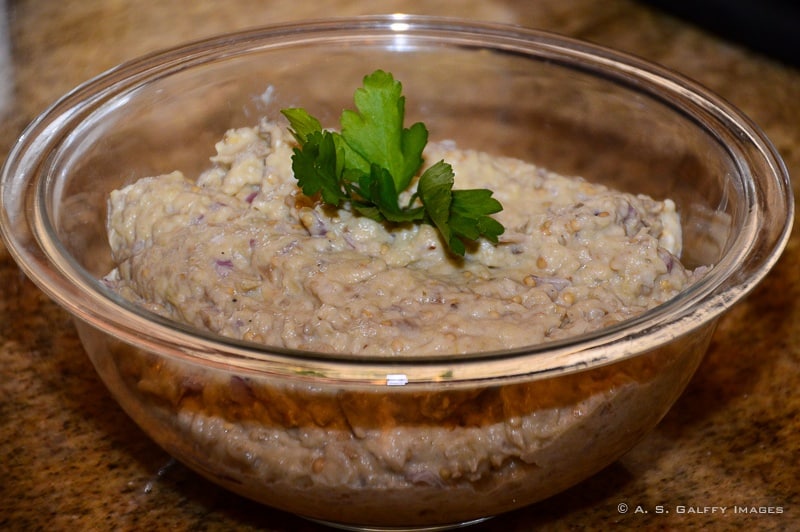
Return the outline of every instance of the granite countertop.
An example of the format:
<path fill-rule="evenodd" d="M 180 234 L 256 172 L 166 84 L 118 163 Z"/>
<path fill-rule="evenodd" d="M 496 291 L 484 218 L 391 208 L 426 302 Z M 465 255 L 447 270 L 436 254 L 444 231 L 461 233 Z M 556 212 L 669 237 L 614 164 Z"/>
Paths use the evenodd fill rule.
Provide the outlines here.
<path fill-rule="evenodd" d="M 371 2 L 327 0 L 305 3 L 289 0 L 176 1 L 134 0 L 1 0 L 9 14 L 0 29 L 0 158 L 4 158 L 21 129 L 58 96 L 104 69 L 144 53 L 192 39 L 257 25 L 320 16 L 396 12 L 454 15 L 527 25 L 578 37 L 644 56 L 694 78 L 738 106 L 766 131 L 784 158 L 798 193 L 800 172 L 800 70 L 715 36 L 643 4 L 626 0 L 543 0 L 535 2 L 473 0 L 457 3 L 434 0 Z M 526 531 L 536 527 L 605 529 L 612 525 L 648 529 L 730 529 L 734 527 L 784 530 L 800 528 L 800 261 L 800 228 L 796 226 L 787 250 L 766 281 L 722 319 L 707 356 L 683 396 L 659 426 L 623 458 L 589 480 L 549 500 L 478 525 L 473 530 Z M 81 347 L 69 317 L 26 280 L 0 244 L 0 530 L 155 530 L 231 529 L 281 531 L 318 530 L 316 525 L 228 494 L 173 461 L 153 443 L 118 408 L 97 377 Z M 734 512 L 734 506 L 755 508 L 757 513 Z"/>

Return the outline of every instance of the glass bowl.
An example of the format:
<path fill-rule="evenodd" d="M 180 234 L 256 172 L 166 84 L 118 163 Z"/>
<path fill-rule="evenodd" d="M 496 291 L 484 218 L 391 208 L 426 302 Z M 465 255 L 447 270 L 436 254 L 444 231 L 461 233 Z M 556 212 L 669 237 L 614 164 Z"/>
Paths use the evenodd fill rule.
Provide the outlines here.
<path fill-rule="evenodd" d="M 658 66 L 584 42 L 519 27 L 448 19 L 393 15 L 279 25 L 193 43 L 128 62 L 83 84 L 55 103 L 27 128 L 5 162 L 2 177 L 2 230 L 6 245 L 22 269 L 40 288 L 72 314 L 83 345 L 105 384 L 124 409 L 160 446 L 205 477 L 244 496 L 310 519 L 350 529 L 433 529 L 460 526 L 539 501 L 572 486 L 613 462 L 657 424 L 686 386 L 708 346 L 717 319 L 768 273 L 786 244 L 794 211 L 788 175 L 776 151 L 760 130 L 734 108 L 696 84 Z M 215 143 L 230 128 L 254 125 L 263 116 L 277 119 L 283 107 L 303 106 L 327 122 L 352 105 L 352 94 L 364 75 L 380 67 L 403 82 L 408 122 L 423 120 L 434 138 L 456 140 L 460 146 L 527 160 L 552 171 L 675 202 L 682 220 L 683 262 L 689 267 L 712 266 L 704 277 L 676 297 L 635 318 L 578 337 L 501 352 L 384 358 L 302 352 L 223 338 L 159 317 L 121 299 L 98 280 L 113 267 L 105 227 L 108 192 L 140 178 L 179 169 L 191 176 L 206 168 Z"/>

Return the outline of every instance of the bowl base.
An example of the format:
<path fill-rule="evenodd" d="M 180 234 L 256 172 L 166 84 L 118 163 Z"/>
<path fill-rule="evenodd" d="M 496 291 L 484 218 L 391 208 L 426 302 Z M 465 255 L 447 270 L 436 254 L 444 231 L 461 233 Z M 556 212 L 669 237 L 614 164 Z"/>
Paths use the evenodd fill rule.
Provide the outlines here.
<path fill-rule="evenodd" d="M 490 516 L 457 523 L 427 526 L 410 526 L 406 527 L 402 526 L 397 527 L 393 526 L 389 527 L 366 525 L 363 526 L 333 522 L 305 517 L 304 519 L 332 528 L 357 532 L 434 532 L 457 529 L 472 526 L 487 521 L 493 517 Z"/>

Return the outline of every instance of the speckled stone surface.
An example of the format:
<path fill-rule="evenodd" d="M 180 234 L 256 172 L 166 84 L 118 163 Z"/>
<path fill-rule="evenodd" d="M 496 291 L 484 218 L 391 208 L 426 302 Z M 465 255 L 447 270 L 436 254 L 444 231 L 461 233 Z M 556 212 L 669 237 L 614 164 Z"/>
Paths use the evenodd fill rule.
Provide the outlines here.
<path fill-rule="evenodd" d="M 657 429 L 619 461 L 583 483 L 550 500 L 476 526 L 472 530 L 591 529 L 630 528 L 658 530 L 717 529 L 800 530 L 800 267 L 800 235 L 796 227 L 785 255 L 765 281 L 721 321 L 707 357 L 685 393 Z M 11 44 L 8 56 L 0 55 L 1 99 L 0 157 L 4 158 L 21 129 L 59 95 L 110 66 L 150 51 L 216 33 L 282 21 L 332 15 L 403 12 L 467 16 L 552 30 L 634 53 L 695 78 L 739 107 L 766 131 L 785 160 L 798 192 L 800 173 L 800 72 L 720 39 L 633 1 L 549 0 L 518 2 L 511 0 L 367 2 L 328 0 L 304 3 L 293 0 L 172 1 L 134 0 L 6 0 L 7 24 L 0 24 L 0 39 Z M 171 460 L 128 419 L 108 395 L 83 352 L 69 318 L 22 276 L 5 249 L 0 245 L 0 530 L 235 530 L 300 531 L 320 530 L 318 526 L 224 492 Z"/>

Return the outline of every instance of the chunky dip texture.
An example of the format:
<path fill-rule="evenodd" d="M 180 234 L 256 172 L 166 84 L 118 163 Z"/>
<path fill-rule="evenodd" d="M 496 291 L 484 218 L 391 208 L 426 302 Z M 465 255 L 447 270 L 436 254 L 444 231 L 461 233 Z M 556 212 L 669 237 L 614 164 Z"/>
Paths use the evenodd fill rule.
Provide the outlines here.
<path fill-rule="evenodd" d="M 143 179 L 111 194 L 107 229 L 116 267 L 104 280 L 123 295 L 165 316 L 230 337 L 303 350 L 378 355 L 418 355 L 486 351 L 523 346 L 591 331 L 634 316 L 675 296 L 701 273 L 686 270 L 678 260 L 681 244 L 680 222 L 673 203 L 614 191 L 581 179 L 560 176 L 522 161 L 459 148 L 448 142 L 429 144 L 424 156 L 431 160 L 445 159 L 452 165 L 461 188 L 490 188 L 505 208 L 495 217 L 507 227 L 498 245 L 479 240 L 462 258 L 447 252 L 433 226 L 410 224 L 390 227 L 344 209 L 334 209 L 302 194 L 290 169 L 293 140 L 284 127 L 265 121 L 256 127 L 230 130 L 217 145 L 212 167 L 194 180 L 179 172 Z"/>
<path fill-rule="evenodd" d="M 119 376 L 105 375 L 119 393 L 135 395 L 138 399 L 127 401 L 161 445 L 211 479 L 242 495 L 301 515 L 342 523 L 382 526 L 416 526 L 454 523 L 497 514 L 549 497 L 604 467 L 660 419 L 682 388 L 674 383 L 687 383 L 705 347 L 691 344 L 663 350 L 584 372 L 516 384 L 450 388 L 446 386 L 409 390 L 402 386 L 361 389 L 292 382 L 208 370 L 196 365 L 124 349 L 114 353 Z"/>
<path fill-rule="evenodd" d="M 506 227 L 497 244 L 478 238 L 461 257 L 448 250 L 435 228 L 427 224 L 387 225 L 305 196 L 294 179 L 291 160 L 294 140 L 284 127 L 266 120 L 255 127 L 230 130 L 217 145 L 212 166 L 194 181 L 179 172 L 143 179 L 111 194 L 107 229 L 116 266 L 104 282 L 127 298 L 169 318 L 224 335 L 286 348 L 381 357 L 468 353 L 525 346 L 588 332 L 636 315 L 673 297 L 704 272 L 687 270 L 680 262 L 681 230 L 674 203 L 610 190 L 578 178 L 566 178 L 522 161 L 459 148 L 450 142 L 427 144 L 425 159 L 451 163 L 461 188 L 488 188 L 505 207 L 496 218 Z M 302 515 L 343 523 L 401 526 L 456 522 L 499 513 L 554 494 L 593 472 L 623 451 L 630 437 L 654 425 L 674 398 L 674 382 L 687 380 L 701 348 L 658 352 L 562 377 L 499 386 L 347 388 L 315 380 L 278 380 L 262 375 L 215 370 L 126 348 L 113 353 L 119 372 L 109 378 L 120 394 L 140 398 L 126 402 L 157 412 L 161 425 L 148 428 L 165 448 L 210 478 L 242 494 Z"/>

